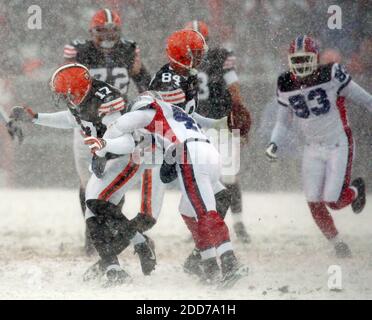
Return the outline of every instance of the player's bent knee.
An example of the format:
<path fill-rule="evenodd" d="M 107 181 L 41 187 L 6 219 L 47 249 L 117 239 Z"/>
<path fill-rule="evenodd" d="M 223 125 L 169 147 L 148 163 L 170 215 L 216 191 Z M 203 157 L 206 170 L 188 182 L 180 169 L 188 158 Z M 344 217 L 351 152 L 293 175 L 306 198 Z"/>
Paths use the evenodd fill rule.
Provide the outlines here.
<path fill-rule="evenodd" d="M 87 206 L 95 215 L 100 223 L 104 223 L 107 225 L 111 226 L 112 232 L 115 233 L 119 232 L 121 236 L 127 240 L 133 238 L 137 231 L 132 225 L 129 220 L 125 217 L 121 211 L 121 207 L 109 202 L 103 200 L 95 199 L 90 199 L 86 201 Z"/>

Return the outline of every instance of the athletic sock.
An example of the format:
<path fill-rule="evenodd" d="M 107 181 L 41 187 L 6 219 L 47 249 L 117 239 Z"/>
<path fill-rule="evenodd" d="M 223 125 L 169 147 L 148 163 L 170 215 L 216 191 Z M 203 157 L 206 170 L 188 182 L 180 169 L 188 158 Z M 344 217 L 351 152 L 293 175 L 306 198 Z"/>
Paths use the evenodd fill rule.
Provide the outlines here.
<path fill-rule="evenodd" d="M 136 233 L 132 239 L 130 240 L 132 244 L 132 245 L 136 245 L 142 243 L 143 243 L 147 240 L 146 239 L 143 235 L 138 232 L 136 232 Z"/>
<path fill-rule="evenodd" d="M 323 202 L 308 202 L 308 204 L 314 220 L 325 237 L 329 240 L 330 240 L 334 238 L 338 235 L 338 232 L 334 223 L 334 221 L 328 210 Z"/>

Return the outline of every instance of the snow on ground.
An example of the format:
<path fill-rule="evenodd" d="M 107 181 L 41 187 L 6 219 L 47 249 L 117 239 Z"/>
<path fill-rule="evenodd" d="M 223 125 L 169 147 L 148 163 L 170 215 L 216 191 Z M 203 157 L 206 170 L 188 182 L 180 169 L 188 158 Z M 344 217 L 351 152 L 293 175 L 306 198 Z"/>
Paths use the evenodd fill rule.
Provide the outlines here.
<path fill-rule="evenodd" d="M 131 247 L 119 257 L 123 265 L 133 278 L 133 283 L 114 288 L 102 288 L 98 283 L 86 283 L 82 281 L 82 274 L 97 258 L 86 258 L 82 253 L 83 233 L 83 222 L 79 209 L 78 194 L 76 190 L 15 190 L 1 189 L 0 198 L 0 299 L 7 299 L 359 299 L 372 299 L 372 196 L 368 196 L 369 203 L 362 214 L 354 215 L 349 208 L 333 214 L 342 235 L 353 251 L 353 259 L 336 259 L 333 249 L 321 235 L 312 221 L 302 194 L 258 194 L 248 193 L 244 195 L 245 220 L 252 237 L 252 243 L 244 246 L 236 242 L 235 235 L 232 235 L 238 257 L 251 268 L 250 275 L 236 284 L 233 289 L 221 291 L 203 286 L 182 271 L 182 262 L 192 249 L 187 230 L 177 212 L 179 193 L 168 191 L 160 220 L 150 234 L 156 242 L 158 265 L 154 274 L 148 278 L 142 275 L 137 257 Z M 342 273 L 342 291 L 330 291 L 328 287 L 328 268 L 332 265 L 340 266 Z M 126 211 L 131 218 L 138 211 L 139 195 L 134 190 L 127 195 Z M 231 217 L 226 219 L 231 226 Z"/>

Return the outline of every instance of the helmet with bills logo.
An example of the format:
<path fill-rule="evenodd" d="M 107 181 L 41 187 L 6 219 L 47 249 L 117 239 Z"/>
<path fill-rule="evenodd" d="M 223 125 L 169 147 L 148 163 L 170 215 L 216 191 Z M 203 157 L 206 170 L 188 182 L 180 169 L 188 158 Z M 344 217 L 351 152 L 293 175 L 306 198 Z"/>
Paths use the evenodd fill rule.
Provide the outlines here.
<path fill-rule="evenodd" d="M 93 17 L 90 24 L 90 31 L 92 35 L 94 41 L 96 45 L 104 49 L 111 49 L 119 41 L 121 32 L 121 26 L 122 22 L 119 14 L 115 11 L 108 9 L 102 9 L 97 11 Z"/>
<path fill-rule="evenodd" d="M 313 73 L 317 69 L 319 62 L 319 49 L 317 44 L 314 39 L 306 35 L 301 35 L 291 42 L 288 57 L 290 72 L 297 77 L 305 77 Z"/>
<path fill-rule="evenodd" d="M 88 69 L 83 65 L 75 63 L 67 64 L 60 67 L 54 72 L 50 81 L 50 87 L 54 94 L 54 97 L 58 103 L 62 102 L 73 108 L 77 106 L 82 102 L 89 92 L 91 88 L 92 84 L 92 80 Z"/>
<path fill-rule="evenodd" d="M 208 49 L 204 38 L 202 34 L 197 31 L 188 29 L 184 29 L 175 32 L 168 37 L 167 42 L 166 51 L 171 67 L 177 71 L 182 73 L 189 72 L 193 70 L 200 64 L 204 55 Z"/>

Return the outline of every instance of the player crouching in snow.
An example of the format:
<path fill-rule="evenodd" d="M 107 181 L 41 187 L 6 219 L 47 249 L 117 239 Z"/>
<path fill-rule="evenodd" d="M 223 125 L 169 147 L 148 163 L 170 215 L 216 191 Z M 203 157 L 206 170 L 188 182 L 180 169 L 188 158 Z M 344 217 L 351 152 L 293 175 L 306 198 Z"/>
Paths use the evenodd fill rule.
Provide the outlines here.
<path fill-rule="evenodd" d="M 123 156 L 112 149 L 112 152 L 101 158 L 93 154 L 92 159 L 92 169 L 93 173 L 88 183 L 86 190 L 87 207 L 85 213 L 85 220 L 95 247 L 101 259 L 85 274 L 85 279 L 89 280 L 93 277 L 104 276 L 108 285 L 122 282 L 127 279 L 128 275 L 120 266 L 117 255 L 128 246 L 131 241 L 134 245 L 135 251 L 139 256 L 143 273 L 147 275 L 155 268 L 156 260 L 150 240 L 138 232 L 121 212 L 121 208 L 118 204 L 127 190 L 133 187 L 135 181 L 134 176 L 140 179 L 141 167 L 134 163 L 130 155 Z M 120 117 L 126 108 L 119 90 L 104 82 L 91 78 L 88 69 L 81 64 L 73 63 L 63 65 L 55 71 L 51 79 L 50 86 L 58 102 L 66 110 L 53 113 L 34 113 L 30 108 L 20 107 L 13 107 L 11 118 L 16 121 L 25 121 L 40 125 L 63 129 L 80 128 L 85 136 L 102 138 L 108 125 Z"/>
<path fill-rule="evenodd" d="M 102 139 L 92 142 L 95 146 L 95 151 L 101 156 L 114 149 L 123 154 L 134 150 L 128 150 L 128 139 L 132 139 L 132 133 L 141 134 L 145 136 L 152 135 L 155 139 L 157 148 L 163 153 L 165 159 L 173 159 L 165 162 L 163 166 L 173 165 L 176 172 L 182 193 L 180 208 L 191 207 L 195 213 L 185 217 L 189 220 L 188 227 L 192 234 L 196 247 L 200 251 L 203 267 L 210 280 L 214 283 L 220 280 L 220 271 L 217 261 L 217 254 L 220 258 L 222 272 L 221 287 L 230 287 L 239 279 L 247 275 L 248 268 L 240 264 L 235 256 L 230 239 L 229 231 L 223 219 L 216 210 L 215 189 L 219 185 L 220 167 L 219 153 L 209 141 L 194 119 L 179 107 L 163 101 L 159 93 L 152 91 L 141 94 L 130 106 L 129 111 L 110 125 Z M 134 140 L 131 145 L 134 147 Z"/>
<path fill-rule="evenodd" d="M 297 121 L 305 139 L 305 146 L 302 167 L 302 177 L 306 196 L 313 218 L 324 235 L 334 246 L 338 257 L 348 257 L 352 255 L 348 246 L 339 236 L 333 220 L 326 207 L 338 210 L 350 205 L 355 213 L 361 213 L 366 203 L 365 184 L 362 178 L 357 178 L 350 184 L 353 155 L 354 150 L 352 134 L 348 121 L 344 102 L 346 97 L 356 104 L 365 106 L 372 112 L 372 96 L 353 81 L 343 66 L 336 63 L 319 65 L 319 49 L 314 40 L 305 35 L 298 37 L 291 43 L 288 57 L 290 70 L 279 76 L 277 92 L 278 100 L 278 108 L 277 121 L 272 134 L 270 144 L 266 151 L 266 156 L 271 160 L 275 160 L 277 156 L 276 152 L 292 121 Z"/>

